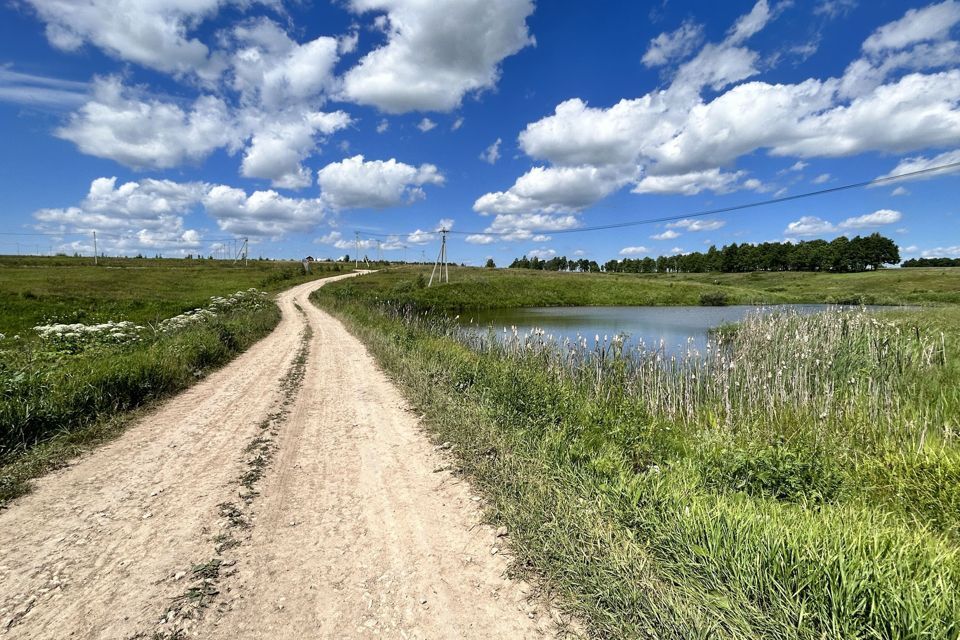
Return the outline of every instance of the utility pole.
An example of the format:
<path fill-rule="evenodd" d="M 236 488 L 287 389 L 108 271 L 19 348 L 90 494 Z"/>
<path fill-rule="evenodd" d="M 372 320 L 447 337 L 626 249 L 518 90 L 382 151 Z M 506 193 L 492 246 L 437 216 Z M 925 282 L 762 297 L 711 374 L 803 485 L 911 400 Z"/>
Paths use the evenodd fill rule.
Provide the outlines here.
<path fill-rule="evenodd" d="M 446 244 L 448 229 L 441 229 L 442 238 L 440 251 L 431 274 L 431 277 L 428 283 L 428 287 L 432 285 L 433 280 L 438 267 L 440 268 L 440 278 L 438 282 L 444 281 L 449 284 L 449 270 L 447 260 Z"/>
<path fill-rule="evenodd" d="M 93 231 L 94 256 L 94 261 L 96 266 L 98 263 L 97 241 L 96 232 L 96 231 Z"/>
<path fill-rule="evenodd" d="M 241 238 L 242 244 L 239 249 L 235 252 L 233 262 L 235 263 L 242 257 L 245 266 L 247 266 L 248 248 L 248 237 L 243 237 L 245 238 Z M 234 245 L 236 248 L 236 240 L 234 240 Z"/>

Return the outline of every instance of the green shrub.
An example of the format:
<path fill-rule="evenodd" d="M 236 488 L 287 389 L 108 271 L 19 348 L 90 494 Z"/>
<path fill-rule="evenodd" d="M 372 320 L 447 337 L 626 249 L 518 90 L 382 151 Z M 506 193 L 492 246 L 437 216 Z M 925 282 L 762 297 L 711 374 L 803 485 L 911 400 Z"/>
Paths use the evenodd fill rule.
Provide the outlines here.
<path fill-rule="evenodd" d="M 699 302 L 701 306 L 726 306 L 728 303 L 728 296 L 722 292 L 705 292 L 700 295 Z"/>

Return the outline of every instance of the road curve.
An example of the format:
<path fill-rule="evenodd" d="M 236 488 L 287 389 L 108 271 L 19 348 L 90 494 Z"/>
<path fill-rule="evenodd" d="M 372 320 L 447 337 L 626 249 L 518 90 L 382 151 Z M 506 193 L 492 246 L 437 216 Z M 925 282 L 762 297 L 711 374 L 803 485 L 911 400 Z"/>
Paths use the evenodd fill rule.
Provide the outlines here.
<path fill-rule="evenodd" d="M 350 275 L 299 285 L 277 296 L 283 319 L 274 331 L 222 369 L 153 410 L 114 441 L 35 482 L 35 490 L 0 513 L 0 638 L 141 638 L 182 636 L 208 638 L 541 638 L 555 635 L 554 618 L 524 583 L 505 578 L 507 563 L 493 530 L 479 524 L 480 513 L 468 486 L 447 471 L 435 472 L 442 461 L 400 395 L 361 345 L 336 319 L 308 304 L 308 295 L 318 286 Z"/>

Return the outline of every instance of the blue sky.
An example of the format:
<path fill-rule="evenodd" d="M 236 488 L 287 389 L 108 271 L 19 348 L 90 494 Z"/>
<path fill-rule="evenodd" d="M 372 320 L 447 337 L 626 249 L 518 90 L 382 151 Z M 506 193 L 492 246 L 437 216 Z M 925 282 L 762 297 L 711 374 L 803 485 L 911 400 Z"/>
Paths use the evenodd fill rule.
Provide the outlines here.
<path fill-rule="evenodd" d="M 101 250 L 111 254 L 208 254 L 240 237 L 250 237 L 252 256 L 285 257 L 354 255 L 355 232 L 361 232 L 362 253 L 399 258 L 435 257 L 440 226 L 452 227 L 450 259 L 476 265 L 491 256 L 501 265 L 522 254 L 584 256 L 597 260 L 702 250 L 710 244 L 823 238 L 879 231 L 899 242 L 904 256 L 960 255 L 960 184 L 956 172 L 703 218 L 607 231 L 577 232 L 582 227 L 675 215 L 790 195 L 960 161 L 960 1 L 849 0 L 729 2 L 579 2 L 514 0 L 347 0 L 309 2 L 256 0 L 8 0 L 0 5 L 0 210 L 3 223 L 0 252 L 90 251 L 95 229 Z"/>

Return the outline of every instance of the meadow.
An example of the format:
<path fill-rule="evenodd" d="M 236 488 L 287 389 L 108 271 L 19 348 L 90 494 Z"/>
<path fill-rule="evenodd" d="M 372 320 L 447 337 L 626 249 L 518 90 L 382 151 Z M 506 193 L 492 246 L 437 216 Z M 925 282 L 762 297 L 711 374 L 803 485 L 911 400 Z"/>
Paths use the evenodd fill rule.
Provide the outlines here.
<path fill-rule="evenodd" d="M 211 296 L 228 294 L 253 287 L 262 290 L 274 292 L 306 280 L 302 265 L 292 261 L 250 261 L 246 267 L 229 261 L 198 259 L 190 260 L 166 259 L 101 258 L 95 267 L 90 258 L 0 256 L 0 332 L 10 338 L 17 334 L 23 339 L 32 339 L 32 327 L 53 322 L 91 323 L 126 320 L 139 324 L 155 323 L 206 303 Z M 339 269 L 348 270 L 352 265 L 317 263 L 313 267 L 313 276 Z"/>
<path fill-rule="evenodd" d="M 518 571 L 534 571 L 596 637 L 691 638 L 959 638 L 960 627 L 960 308 L 950 305 L 876 313 L 847 308 L 809 317 L 789 314 L 748 321 L 719 332 L 707 353 L 668 357 L 656 351 L 626 351 L 617 339 L 558 343 L 537 331 L 500 338 L 463 330 L 437 310 L 467 309 L 469 285 L 478 283 L 477 305 L 527 302 L 531 304 L 696 304 L 704 290 L 722 289 L 736 302 L 834 302 L 870 298 L 870 302 L 933 304 L 956 299 L 960 270 L 885 271 L 865 274 L 703 274 L 696 276 L 625 276 L 458 270 L 449 285 L 420 288 L 417 269 L 393 269 L 318 290 L 313 302 L 339 316 L 363 340 L 425 418 L 437 442 L 451 442 L 461 469 L 486 495 L 490 520 L 509 529 Z"/>
<path fill-rule="evenodd" d="M 821 303 L 894 305 L 960 303 L 960 269 L 942 268 L 893 269 L 849 274 L 786 272 L 668 274 L 574 273 L 512 269 L 450 268 L 450 283 L 442 286 L 426 287 L 432 269 L 427 266 L 405 266 L 392 268 L 345 285 L 356 297 L 387 299 L 410 304 L 420 309 L 451 311 L 532 306 L 681 305 L 699 305 L 703 296 L 720 295 L 727 304 Z"/>
<path fill-rule="evenodd" d="M 102 259 L 99 266 L 84 258 L 6 258 L 0 259 L 0 504 L 28 490 L 28 480 L 121 431 L 131 413 L 186 387 L 221 366 L 272 330 L 281 317 L 269 294 L 313 278 L 330 276 L 350 266 L 318 263 L 308 276 L 298 262 L 253 261 L 247 266 L 224 261 L 188 260 Z"/>

